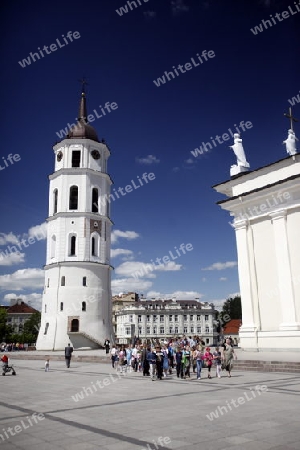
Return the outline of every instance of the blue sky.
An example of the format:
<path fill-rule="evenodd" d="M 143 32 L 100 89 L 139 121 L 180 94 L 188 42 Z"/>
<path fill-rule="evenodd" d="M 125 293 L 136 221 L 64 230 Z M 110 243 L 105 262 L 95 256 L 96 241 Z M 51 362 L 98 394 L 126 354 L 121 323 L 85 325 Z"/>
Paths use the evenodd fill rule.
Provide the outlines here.
<path fill-rule="evenodd" d="M 285 157 L 286 153 L 282 141 L 287 138 L 288 121 L 283 115 L 290 105 L 288 100 L 299 94 L 299 15 L 293 1 L 199 0 L 140 0 L 141 5 L 121 15 L 115 11 L 127 3 L 123 0 L 113 0 L 87 3 L 54 0 L 50 2 L 30 1 L 4 1 L 2 5 L 1 48 L 3 68 L 1 78 L 2 121 L 0 169 L 1 192 L 0 253 L 21 240 L 31 238 L 31 244 L 21 245 L 21 252 L 0 258 L 0 302 L 5 303 L 16 296 L 20 296 L 38 308 L 41 300 L 45 254 L 44 224 L 48 211 L 48 175 L 52 173 L 54 165 L 52 146 L 59 140 L 57 133 L 72 123 L 77 115 L 80 92 L 79 78 L 87 76 L 87 104 L 89 114 L 95 109 L 100 116 L 100 105 L 115 102 L 119 107 L 92 123 L 100 138 L 104 137 L 111 148 L 108 170 L 114 182 L 114 188 L 124 187 L 145 173 L 154 173 L 154 179 L 113 202 L 111 206 L 113 226 L 112 264 L 115 268 L 112 284 L 113 293 L 135 291 L 149 298 L 167 297 L 188 298 L 220 303 L 230 295 L 239 291 L 235 237 L 229 215 L 215 203 L 223 198 L 210 187 L 229 179 L 230 166 L 235 163 L 230 140 L 195 158 L 191 152 L 202 144 L 227 132 L 242 121 L 251 123 L 251 127 L 241 134 L 245 151 L 252 170 Z M 181 65 L 196 61 L 204 50 L 214 52 L 214 56 L 182 73 L 158 87 L 153 81 Z M 142 267 L 179 249 L 180 244 L 191 244 L 193 249 L 166 264 L 145 272 L 143 276 L 132 276 Z M 288 5 L 294 8 L 289 17 L 254 33 L 250 29 L 288 9 Z M 33 61 L 29 55 L 46 46 L 44 57 Z M 10 153 L 21 156 L 11 164 L 7 158 Z M 71 43 L 66 36 L 69 31 L 78 33 Z M 300 118 L 300 106 L 296 103 L 293 113 Z M 56 43 L 57 48 L 51 52 L 49 46 Z M 27 57 L 31 64 L 20 64 Z"/>

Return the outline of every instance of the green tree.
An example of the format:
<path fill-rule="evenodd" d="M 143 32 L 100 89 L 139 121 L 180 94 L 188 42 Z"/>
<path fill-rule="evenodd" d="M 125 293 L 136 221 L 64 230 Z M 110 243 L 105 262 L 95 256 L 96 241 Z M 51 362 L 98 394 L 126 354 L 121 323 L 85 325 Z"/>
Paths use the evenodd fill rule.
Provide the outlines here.
<path fill-rule="evenodd" d="M 231 319 L 229 320 L 235 319 L 242 319 L 241 296 L 240 298 L 239 294 L 238 296 L 228 298 L 223 305 L 223 308 L 220 314 L 222 320 L 226 319 L 224 318 L 226 317 Z M 225 322 L 228 322 L 228 320 L 225 320 Z"/>
<path fill-rule="evenodd" d="M 0 308 L 0 341 L 4 341 L 8 342 L 10 341 L 10 337 L 13 331 L 12 326 L 7 324 L 7 312 L 5 308 Z"/>
<path fill-rule="evenodd" d="M 31 343 L 32 343 L 36 342 L 40 326 L 41 320 L 41 313 L 39 312 L 35 312 L 37 313 L 32 314 L 30 318 L 24 323 L 24 326 L 22 338 L 22 342 Z"/>

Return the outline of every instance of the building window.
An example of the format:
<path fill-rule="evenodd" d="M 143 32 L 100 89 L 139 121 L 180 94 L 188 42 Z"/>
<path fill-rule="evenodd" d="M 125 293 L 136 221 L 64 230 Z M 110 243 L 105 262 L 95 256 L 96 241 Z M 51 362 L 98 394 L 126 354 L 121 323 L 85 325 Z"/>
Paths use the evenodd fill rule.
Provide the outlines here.
<path fill-rule="evenodd" d="M 53 215 L 57 213 L 58 196 L 58 189 L 55 189 L 53 192 Z"/>
<path fill-rule="evenodd" d="M 169 328 L 169 333 L 172 334 L 173 333 L 173 329 L 171 325 Z"/>
<path fill-rule="evenodd" d="M 82 302 L 82 311 L 86 311 L 86 302 Z"/>
<path fill-rule="evenodd" d="M 207 315 L 205 315 L 205 321 L 208 321 L 209 320 L 209 316 Z"/>
<path fill-rule="evenodd" d="M 173 316 L 171 315 L 169 315 L 169 321 L 171 322 L 173 318 Z"/>
<path fill-rule="evenodd" d="M 157 315 L 153 315 L 153 322 L 156 322 L 157 320 Z"/>
<path fill-rule="evenodd" d="M 83 277 L 82 285 L 85 286 L 87 286 L 87 277 Z"/>
<path fill-rule="evenodd" d="M 81 155 L 81 151 L 74 150 L 73 152 L 72 150 L 72 167 L 80 167 L 80 161 Z"/>
<path fill-rule="evenodd" d="M 142 334 L 142 328 L 140 325 L 138 328 L 138 333 L 141 334 Z"/>
<path fill-rule="evenodd" d="M 175 315 L 175 322 L 178 322 L 178 315 Z"/>
<path fill-rule="evenodd" d="M 150 326 L 147 326 L 147 334 L 150 334 Z"/>
<path fill-rule="evenodd" d="M 201 319 L 201 315 L 197 315 L 197 321 L 200 321 Z"/>
<path fill-rule="evenodd" d="M 60 311 L 63 311 L 63 302 L 61 302 L 60 305 Z"/>
<path fill-rule="evenodd" d="M 132 323 L 133 323 L 133 315 L 129 315 L 129 322 Z"/>
<path fill-rule="evenodd" d="M 94 233 L 91 238 L 91 255 L 97 257 L 99 257 L 99 235 L 96 233 Z"/>
<path fill-rule="evenodd" d="M 187 321 L 187 315 L 184 315 L 184 321 Z"/>
<path fill-rule="evenodd" d="M 197 327 L 197 333 L 201 333 L 201 327 Z"/>
<path fill-rule="evenodd" d="M 138 322 L 141 323 L 142 321 L 142 316 L 140 315 L 138 315 Z"/>
<path fill-rule="evenodd" d="M 192 326 L 190 330 L 191 333 L 194 333 L 194 327 Z"/>
<path fill-rule="evenodd" d="M 19 327 L 18 332 L 21 333 L 23 332 L 23 325 L 19 325 Z"/>
<path fill-rule="evenodd" d="M 69 210 L 77 210 L 78 208 L 78 186 L 72 186 L 70 187 L 69 204 Z"/>
<path fill-rule="evenodd" d="M 205 330 L 206 333 L 209 333 L 209 327 L 206 327 Z"/>
<path fill-rule="evenodd" d="M 194 317 L 193 315 L 190 315 L 190 321 L 193 321 Z"/>
<path fill-rule="evenodd" d="M 125 327 L 125 333 L 126 335 L 130 335 L 131 333 L 131 327 Z"/>
<path fill-rule="evenodd" d="M 61 279 L 61 286 L 65 286 L 65 276 L 62 276 Z"/>
<path fill-rule="evenodd" d="M 78 332 L 79 330 L 79 320 L 77 319 L 73 319 L 71 323 L 71 332 Z"/>
<path fill-rule="evenodd" d="M 47 305 L 45 304 L 44 308 L 44 312 L 47 313 Z"/>
<path fill-rule="evenodd" d="M 76 236 L 72 235 L 71 237 L 70 235 L 70 247 L 69 256 L 76 256 Z"/>
<path fill-rule="evenodd" d="M 178 334 L 178 326 L 175 326 L 175 334 Z"/>
<path fill-rule="evenodd" d="M 164 327 L 160 326 L 160 334 L 164 334 Z"/>
<path fill-rule="evenodd" d="M 93 188 L 92 191 L 92 212 L 98 213 L 98 190 L 97 188 Z"/>
<path fill-rule="evenodd" d="M 160 315 L 160 322 L 163 323 L 164 323 L 164 315 Z"/>
<path fill-rule="evenodd" d="M 157 328 L 155 325 L 153 328 L 153 334 L 157 334 Z"/>
<path fill-rule="evenodd" d="M 150 322 L 150 315 L 148 315 L 146 316 L 147 322 Z"/>
<path fill-rule="evenodd" d="M 45 328 L 44 335 L 47 335 L 48 330 L 49 326 L 49 323 L 46 323 Z"/>
<path fill-rule="evenodd" d="M 209 344 L 209 338 L 206 339 L 206 344 Z"/>
<path fill-rule="evenodd" d="M 47 284 L 48 289 L 49 288 L 50 280 L 48 277 Z"/>
<path fill-rule="evenodd" d="M 187 328 L 186 325 L 183 329 L 183 333 L 187 333 Z"/>

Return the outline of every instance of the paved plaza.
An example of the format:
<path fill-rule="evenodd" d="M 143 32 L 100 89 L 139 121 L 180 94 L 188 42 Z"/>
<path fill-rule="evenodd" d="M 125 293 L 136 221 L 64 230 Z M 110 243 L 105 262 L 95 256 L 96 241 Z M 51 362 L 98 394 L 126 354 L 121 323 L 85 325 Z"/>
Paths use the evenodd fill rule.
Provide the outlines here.
<path fill-rule="evenodd" d="M 50 361 L 50 372 L 44 372 L 44 360 L 14 360 L 17 376 L 8 375 L 1 377 L 0 418 L 0 450 L 54 450 L 58 449 L 87 450 L 99 449 L 116 450 L 138 449 L 153 450 L 169 449 L 192 450 L 270 450 L 300 449 L 300 429 L 299 425 L 300 397 L 299 375 L 294 373 L 264 373 L 233 371 L 232 378 L 208 379 L 204 368 L 202 380 L 197 381 L 194 374 L 187 380 L 178 379 L 174 374 L 161 381 L 153 381 L 139 373 L 131 372 L 124 375 L 119 374 L 107 363 L 83 363 L 73 359 L 70 370 L 65 367 L 64 361 Z"/>

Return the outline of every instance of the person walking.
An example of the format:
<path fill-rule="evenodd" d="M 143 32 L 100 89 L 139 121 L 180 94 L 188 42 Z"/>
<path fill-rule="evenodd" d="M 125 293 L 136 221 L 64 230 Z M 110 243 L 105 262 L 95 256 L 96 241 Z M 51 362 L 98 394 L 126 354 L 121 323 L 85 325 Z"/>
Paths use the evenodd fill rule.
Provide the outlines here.
<path fill-rule="evenodd" d="M 213 355 L 214 362 L 216 366 L 216 377 L 221 378 L 221 352 L 219 351 L 219 347 L 216 347 L 214 352 Z"/>
<path fill-rule="evenodd" d="M 110 346 L 110 342 L 107 338 L 104 342 L 104 345 L 106 352 L 107 355 L 109 352 Z"/>
<path fill-rule="evenodd" d="M 224 345 L 223 350 L 223 358 L 225 369 L 228 373 L 228 377 L 231 377 L 231 373 L 233 365 L 233 359 L 237 359 L 237 357 L 231 344 L 231 342 L 229 338 L 227 338 Z"/>
<path fill-rule="evenodd" d="M 202 362 L 204 357 L 203 353 L 202 348 L 201 346 L 197 346 L 197 348 L 194 354 L 194 357 L 196 361 L 197 381 L 198 380 L 202 379 L 201 378 Z"/>
<path fill-rule="evenodd" d="M 211 379 L 211 370 L 213 358 L 213 356 L 210 350 L 210 347 L 207 347 L 204 355 L 204 359 L 206 362 L 206 363 L 208 370 L 208 378 Z"/>
<path fill-rule="evenodd" d="M 156 366 L 156 361 L 157 357 L 155 352 L 154 352 L 152 348 L 148 351 L 147 355 L 147 359 L 149 363 L 149 367 L 150 375 L 153 382 L 155 380 Z"/>
<path fill-rule="evenodd" d="M 112 368 L 115 368 L 115 364 L 117 355 L 117 350 L 115 346 L 114 344 L 111 350 L 111 354 L 110 352 L 111 356 Z"/>
<path fill-rule="evenodd" d="M 73 347 L 71 347 L 70 342 L 66 348 L 65 346 L 65 359 L 67 368 L 70 368 L 70 364 L 72 356 L 73 351 L 74 351 Z"/>

